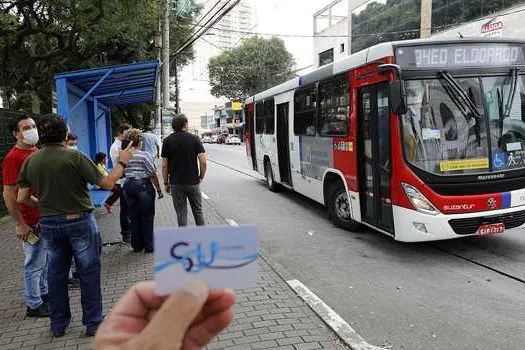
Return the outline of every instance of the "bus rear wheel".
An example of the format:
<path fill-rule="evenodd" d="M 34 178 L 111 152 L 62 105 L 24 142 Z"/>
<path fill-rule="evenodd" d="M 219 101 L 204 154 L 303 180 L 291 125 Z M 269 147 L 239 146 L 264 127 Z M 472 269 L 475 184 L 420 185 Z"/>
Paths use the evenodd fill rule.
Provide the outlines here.
<path fill-rule="evenodd" d="M 357 222 L 352 219 L 352 215 L 350 203 L 347 192 L 344 186 L 340 181 L 330 188 L 328 204 L 328 213 L 331 219 L 335 225 L 339 227 L 353 232 L 359 229 L 360 226 L 358 222 Z"/>
<path fill-rule="evenodd" d="M 266 159 L 264 166 L 266 180 L 268 189 L 273 192 L 276 192 L 278 189 L 278 185 L 275 181 L 274 179 L 273 172 L 270 162 Z"/>

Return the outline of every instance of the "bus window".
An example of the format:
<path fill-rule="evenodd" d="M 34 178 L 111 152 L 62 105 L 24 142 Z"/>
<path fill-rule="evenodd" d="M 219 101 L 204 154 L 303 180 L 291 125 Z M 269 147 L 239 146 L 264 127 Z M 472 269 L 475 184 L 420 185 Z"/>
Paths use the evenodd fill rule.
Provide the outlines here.
<path fill-rule="evenodd" d="M 274 103 L 274 99 L 270 99 L 272 100 L 265 100 L 264 103 L 264 113 L 266 118 L 264 134 L 274 134 L 275 126 L 275 122 Z"/>
<path fill-rule="evenodd" d="M 294 131 L 295 135 L 305 135 L 314 136 L 316 133 L 316 93 L 313 85 L 311 88 L 297 92 L 294 98 Z"/>
<path fill-rule="evenodd" d="M 320 84 L 319 93 L 319 134 L 322 136 L 346 136 L 348 132 L 349 110 L 349 104 L 347 82 L 347 77 L 343 75 L 338 78 Z"/>
<path fill-rule="evenodd" d="M 255 133 L 258 134 L 263 134 L 265 126 L 265 116 L 263 103 L 262 101 L 256 103 L 256 120 Z"/>

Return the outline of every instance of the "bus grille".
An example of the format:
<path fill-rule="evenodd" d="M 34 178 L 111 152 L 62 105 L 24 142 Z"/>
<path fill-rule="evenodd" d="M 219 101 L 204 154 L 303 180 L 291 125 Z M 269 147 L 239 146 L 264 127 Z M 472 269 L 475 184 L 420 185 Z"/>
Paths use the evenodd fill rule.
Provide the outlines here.
<path fill-rule="evenodd" d="M 472 234 L 476 233 L 480 225 L 487 224 L 504 223 L 505 229 L 509 229 L 519 227 L 525 223 L 525 211 L 519 211 L 515 212 L 491 216 L 478 217 L 459 219 L 452 219 L 448 221 L 450 225 L 456 234 L 461 235 L 465 235 Z"/>

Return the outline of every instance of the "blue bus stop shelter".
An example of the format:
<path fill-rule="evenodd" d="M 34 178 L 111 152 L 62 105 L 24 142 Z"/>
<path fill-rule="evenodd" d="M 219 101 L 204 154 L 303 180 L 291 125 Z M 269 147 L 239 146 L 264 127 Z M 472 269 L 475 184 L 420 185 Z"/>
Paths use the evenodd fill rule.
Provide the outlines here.
<path fill-rule="evenodd" d="M 156 85 L 158 81 L 159 65 L 158 60 L 138 63 L 61 73 L 54 75 L 57 94 L 57 112 L 67 123 L 72 133 L 78 136 L 79 150 L 93 159 L 97 152 L 104 152 L 109 156 L 109 151 L 112 143 L 111 108 L 115 106 L 122 107 L 146 103 L 153 103 L 155 99 Z M 93 204 L 99 208 L 109 193 L 105 191 L 92 191 Z"/>
<path fill-rule="evenodd" d="M 157 60 L 138 63 L 60 73 L 54 76 L 56 86 L 58 107 L 56 112 L 65 119 L 70 128 L 71 132 L 78 136 L 79 149 L 93 159 L 97 152 L 103 152 L 109 155 L 109 150 L 112 143 L 111 114 L 111 107 L 117 106 L 121 107 L 146 103 L 153 103 L 155 99 L 156 86 L 158 79 L 159 64 Z"/>

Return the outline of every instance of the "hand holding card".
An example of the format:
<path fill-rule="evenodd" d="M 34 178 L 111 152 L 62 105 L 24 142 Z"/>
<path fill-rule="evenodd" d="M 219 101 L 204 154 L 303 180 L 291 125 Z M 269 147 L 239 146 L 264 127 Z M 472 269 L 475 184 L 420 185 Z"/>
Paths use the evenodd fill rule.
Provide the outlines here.
<path fill-rule="evenodd" d="M 211 289 L 234 288 L 249 288 L 258 280 L 258 256 L 259 236 L 255 226 L 200 226 L 199 227 L 169 228 L 155 230 L 155 254 L 156 292 L 160 295 L 165 295 L 178 290 L 192 280 L 201 280 Z"/>

